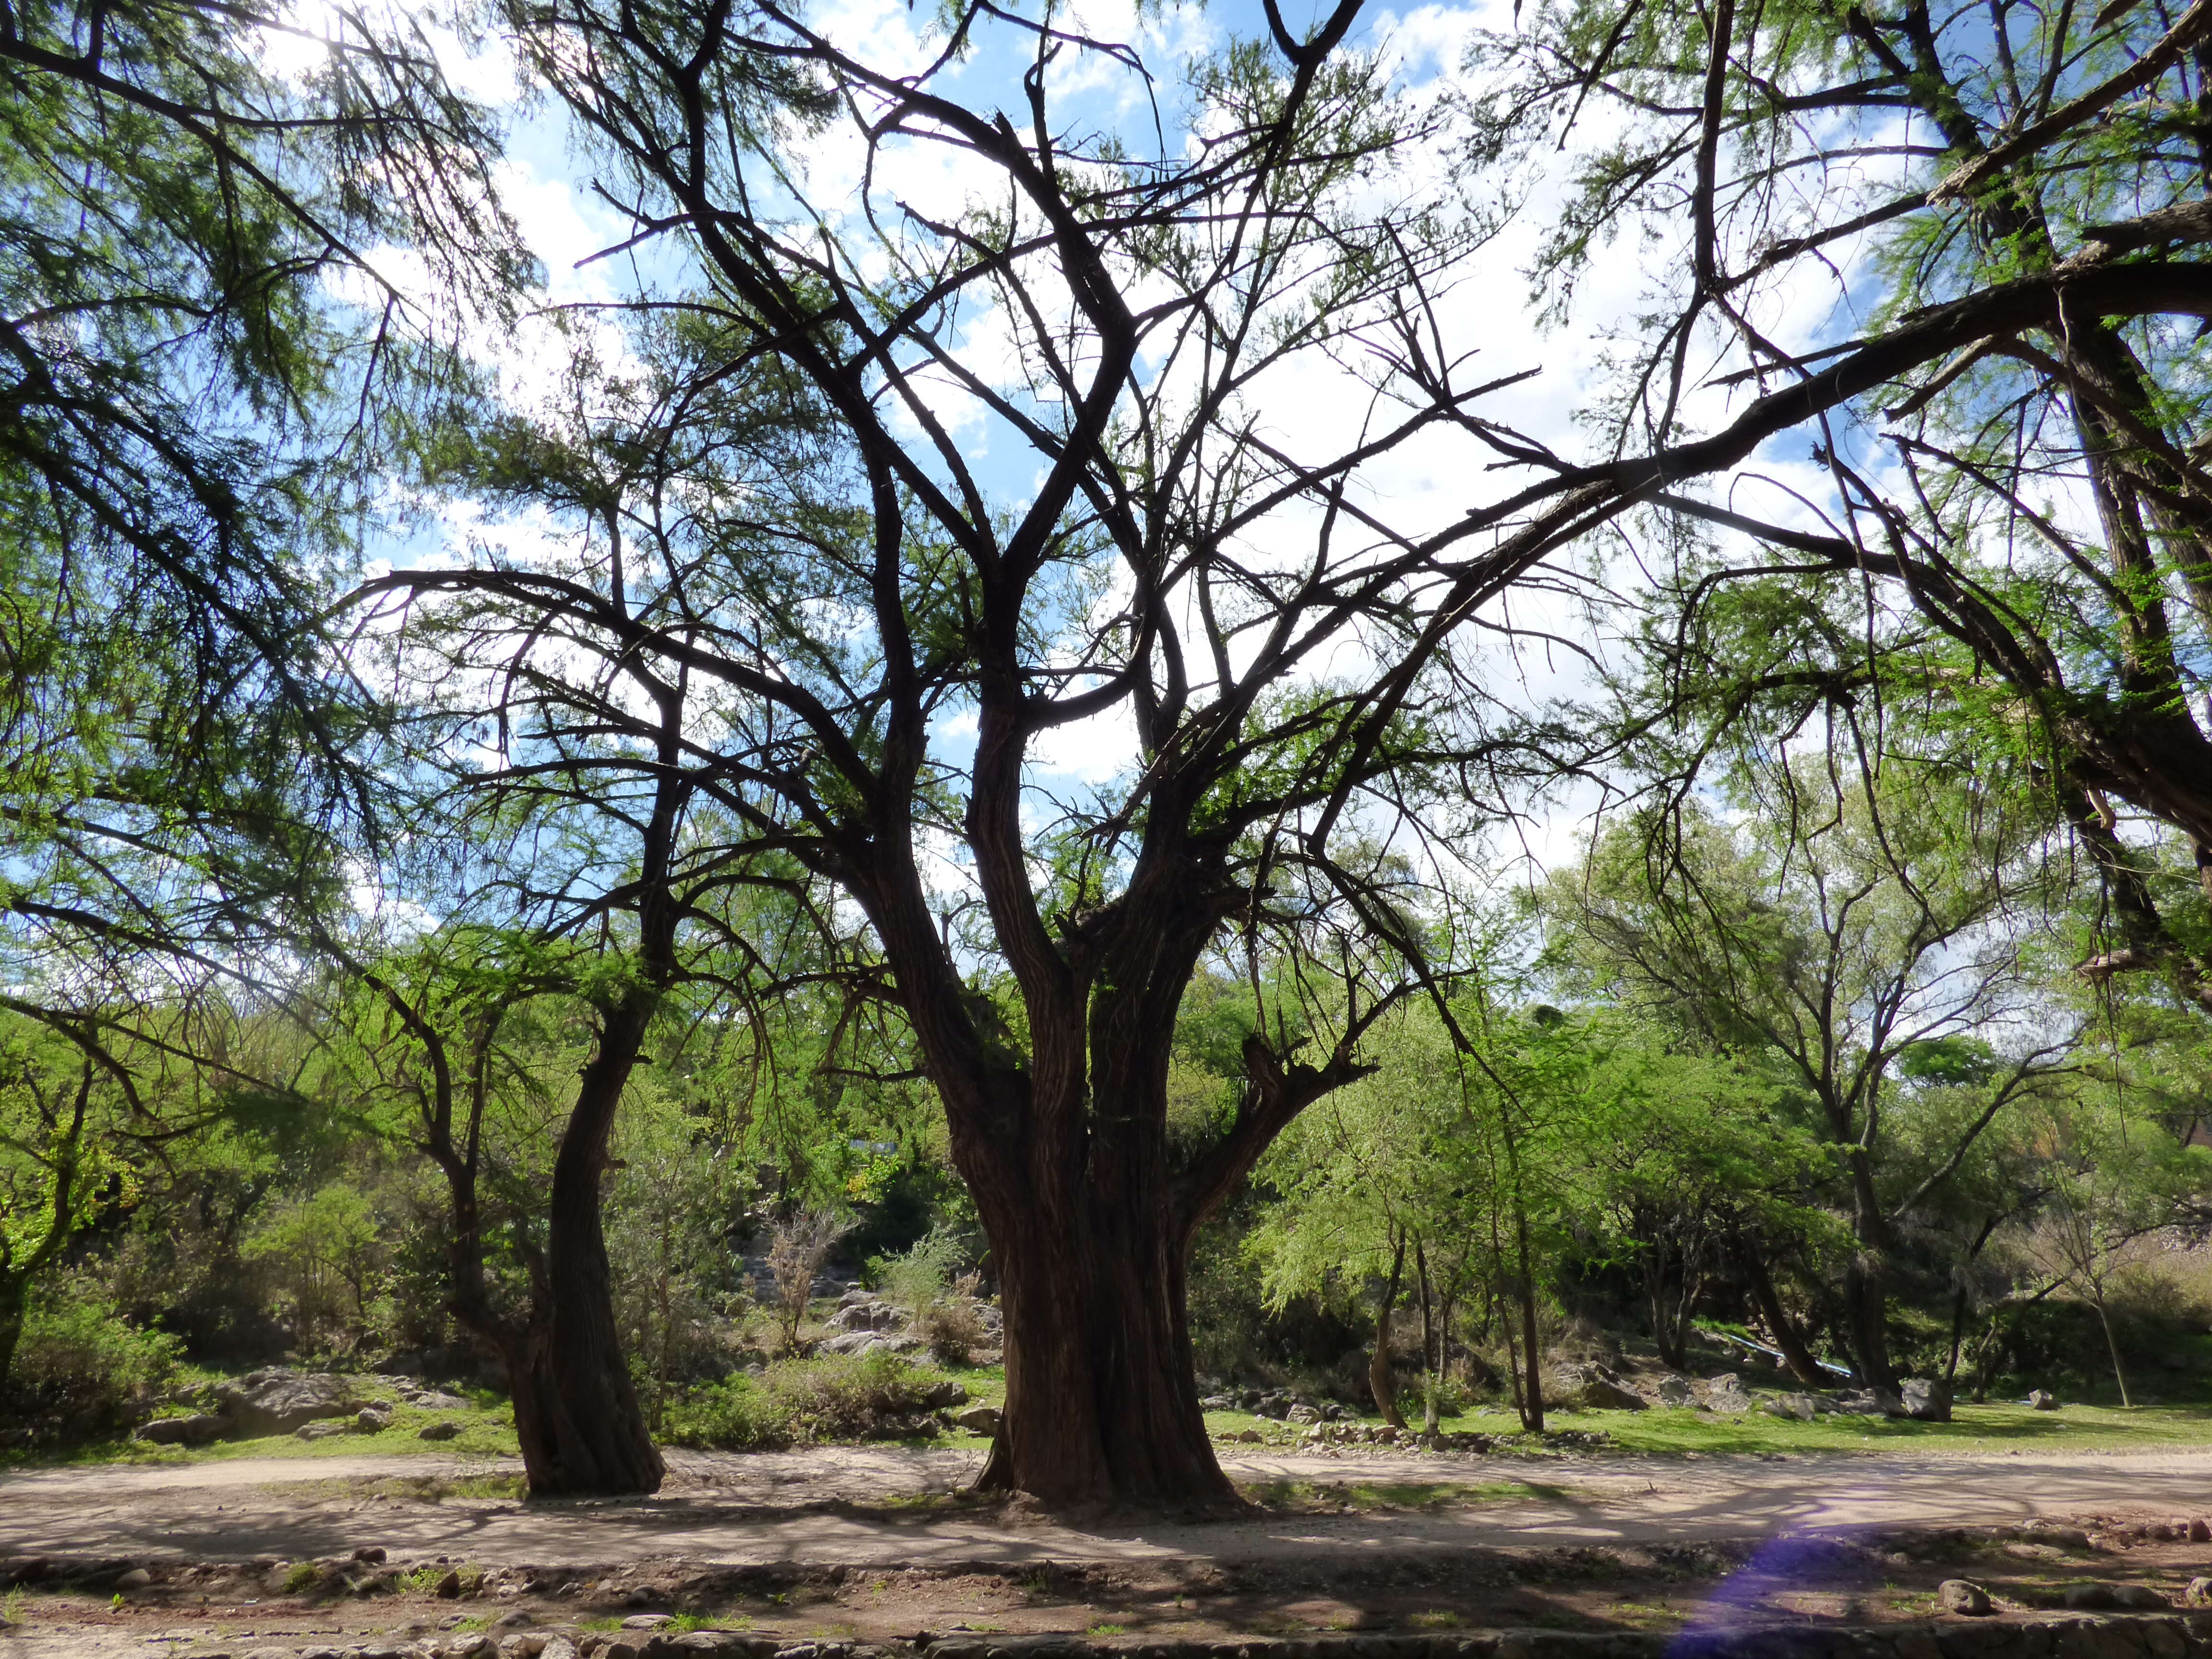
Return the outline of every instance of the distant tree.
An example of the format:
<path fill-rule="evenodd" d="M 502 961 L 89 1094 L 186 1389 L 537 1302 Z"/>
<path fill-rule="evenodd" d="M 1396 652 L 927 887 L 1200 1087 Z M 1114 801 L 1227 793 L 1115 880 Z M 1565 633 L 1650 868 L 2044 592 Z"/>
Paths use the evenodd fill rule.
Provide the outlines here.
<path fill-rule="evenodd" d="M 1776 764 L 1733 825 L 1690 806 L 1669 819 L 1620 823 L 1594 841 L 1585 868 L 1553 875 L 1546 898 L 1559 951 L 1590 992 L 1614 995 L 1661 1019 L 1683 1020 L 1711 1042 L 1756 1058 L 1805 1102 L 1835 1161 L 1832 1191 L 1856 1241 L 1842 1289 L 1844 1333 L 1859 1374 L 1885 1388 L 1896 1385 L 1887 1334 L 1890 1267 L 1898 1228 L 1955 1176 L 1990 1122 L 2071 1054 L 2071 1024 L 2040 996 L 2033 949 L 2044 881 L 2038 822 L 2008 820 L 2003 807 L 1894 757 L 1869 788 L 1810 763 Z M 1914 1071 L 1975 1085 L 1973 1109 L 1909 1169 L 1894 1164 L 1899 1118 L 1912 1110 Z"/>

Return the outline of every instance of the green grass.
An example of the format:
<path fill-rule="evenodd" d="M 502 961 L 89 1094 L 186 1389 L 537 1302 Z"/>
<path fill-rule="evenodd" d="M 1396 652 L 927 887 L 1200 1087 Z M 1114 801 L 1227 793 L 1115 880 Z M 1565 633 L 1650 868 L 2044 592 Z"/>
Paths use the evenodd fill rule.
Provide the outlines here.
<path fill-rule="evenodd" d="M 1547 1426 L 1604 1430 L 1623 1452 L 1651 1454 L 1706 1453 L 1913 1451 L 1932 1453 L 1987 1454 L 2010 1451 L 2147 1451 L 2181 1446 L 2212 1446 L 2212 1407 L 2119 1407 L 2069 1405 L 2052 1413 L 2008 1404 L 1959 1405 L 1949 1424 L 1832 1414 L 1809 1423 L 1753 1412 L 1741 1419 L 1718 1418 L 1686 1409 L 1654 1408 L 1643 1412 L 1598 1411 L 1547 1413 Z M 1495 1420 L 1468 1418 L 1448 1423 L 1447 1427 L 1471 1428 Z"/>
<path fill-rule="evenodd" d="M 92 1466 L 172 1466 L 243 1458 L 331 1458 L 366 1454 L 434 1456 L 519 1456 L 511 1407 L 503 1403 L 434 1413 L 395 1403 L 392 1426 L 379 1433 L 347 1432 L 303 1441 L 292 1433 L 245 1440 L 224 1440 L 198 1447 L 155 1445 L 127 1440 L 88 1442 L 73 1447 L 0 1455 L 0 1468 L 52 1468 Z M 435 1443 L 419 1438 L 419 1430 L 440 1421 L 459 1422 L 463 1433 L 453 1439 Z"/>

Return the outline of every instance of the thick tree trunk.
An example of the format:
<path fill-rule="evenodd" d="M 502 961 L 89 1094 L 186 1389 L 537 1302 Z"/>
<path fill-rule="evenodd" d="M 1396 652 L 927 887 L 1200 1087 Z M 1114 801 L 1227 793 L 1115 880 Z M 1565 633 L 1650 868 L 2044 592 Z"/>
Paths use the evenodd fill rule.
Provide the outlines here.
<path fill-rule="evenodd" d="M 1208 1440 L 1194 1381 L 1186 1307 L 1184 1241 L 1176 1236 L 1159 1190 L 1145 1201 L 1117 1206 L 1095 1188 L 1021 1209 L 994 1205 L 986 1215 L 997 1266 L 1006 1339 L 1006 1389 L 1002 1425 L 976 1486 L 981 1490 L 1021 1491 L 1054 1504 L 1102 1503 L 1214 1510 L 1242 1505 Z"/>
<path fill-rule="evenodd" d="M 1887 1291 L 1882 1257 L 1868 1250 L 1856 1254 L 1845 1270 L 1844 1283 L 1844 1332 L 1862 1386 L 1895 1389 L 1898 1381 L 1888 1352 L 1887 1337 Z"/>
<path fill-rule="evenodd" d="M 613 1315 L 611 1275 L 602 1224 L 600 1190 L 609 1133 L 650 1018 L 648 998 L 605 1015 L 599 1047 L 584 1070 L 556 1164 L 550 1200 L 544 1304 L 517 1390 L 519 1425 L 523 1392 L 535 1395 L 532 1410 L 544 1431 L 539 1459 L 525 1461 L 532 1496 L 630 1494 L 657 1491 L 666 1468 L 647 1431 Z"/>

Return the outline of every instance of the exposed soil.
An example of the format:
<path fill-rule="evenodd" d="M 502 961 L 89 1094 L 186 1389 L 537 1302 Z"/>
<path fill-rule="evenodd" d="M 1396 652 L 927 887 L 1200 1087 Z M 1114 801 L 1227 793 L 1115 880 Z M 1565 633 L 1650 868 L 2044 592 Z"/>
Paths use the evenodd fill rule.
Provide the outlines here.
<path fill-rule="evenodd" d="M 2179 1606 L 2192 1577 L 2212 1571 L 2212 1542 L 2188 1540 L 2187 1522 L 2212 1514 L 2212 1456 L 1630 1460 L 1250 1457 L 1230 1460 L 1232 1474 L 1267 1501 L 1249 1517 L 1212 1522 L 1053 1518 L 948 1495 L 969 1468 L 968 1453 L 837 1449 L 769 1456 L 680 1456 L 669 1494 L 642 1503 L 526 1504 L 511 1497 L 459 1495 L 514 1480 L 507 1469 L 374 1458 L 46 1471 L 0 1478 L 0 1558 L 45 1558 L 11 1602 L 22 1624 L 0 1635 L 0 1656 L 233 1653 L 399 1643 L 462 1624 L 574 1628 L 644 1610 L 695 1613 L 769 1635 L 884 1643 L 960 1631 L 1092 1632 L 1107 1642 L 1533 1625 L 1565 1628 L 1662 1629 L 1758 1618 L 1825 1624 L 1929 1618 L 1942 1579 L 1972 1577 L 2014 1615 L 2060 1604 L 2068 1586 L 2094 1582 L 2148 1587 Z M 428 1593 L 448 1568 L 464 1579 L 459 1601 Z M 2036 1516 L 2074 1520 L 2078 1533 L 2021 1525 Z M 155 1582 L 116 1589 L 133 1565 Z"/>

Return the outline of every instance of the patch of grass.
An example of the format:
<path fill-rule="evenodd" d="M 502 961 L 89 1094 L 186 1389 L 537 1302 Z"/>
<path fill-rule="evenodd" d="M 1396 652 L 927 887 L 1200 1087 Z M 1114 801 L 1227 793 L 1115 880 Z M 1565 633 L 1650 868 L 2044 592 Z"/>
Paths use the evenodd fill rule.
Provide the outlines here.
<path fill-rule="evenodd" d="M 1611 1617 L 1620 1622 L 1638 1630 L 1672 1628 L 1684 1622 L 1689 1616 L 1685 1611 L 1661 1605 L 1625 1601 L 1615 1604 L 1609 1611 Z"/>
<path fill-rule="evenodd" d="M 1451 1609 L 1434 1609 L 1413 1613 L 1407 1622 L 1414 1628 L 1434 1630 L 1457 1628 L 1464 1623 L 1463 1616 Z"/>
<path fill-rule="evenodd" d="M 1949 1424 L 1836 1414 L 1807 1423 L 1754 1412 L 1740 1418 L 1719 1418 L 1686 1409 L 1653 1408 L 1644 1412 L 1594 1411 L 1555 1413 L 1561 1427 L 1603 1428 L 1625 1453 L 1704 1453 L 1914 1451 L 1984 1455 L 2014 1450 L 2149 1450 L 2179 1445 L 2212 1446 L 2212 1407 L 2115 1407 L 2069 1405 L 2054 1413 L 2036 1412 L 2023 1405 L 1958 1405 Z M 1482 1423 L 1462 1418 L 1449 1426 L 1480 1429 Z"/>
<path fill-rule="evenodd" d="M 1090 1626 L 1086 1633 L 1092 1638 L 1117 1637 L 1127 1634 L 1127 1628 L 1120 1624 L 1107 1622 L 1099 1622 Z"/>
<path fill-rule="evenodd" d="M 312 1561 L 301 1561 L 293 1564 L 285 1574 L 283 1585 L 287 1591 L 295 1592 L 312 1586 L 319 1577 L 319 1570 Z"/>
<path fill-rule="evenodd" d="M 328 1499 L 381 1498 L 434 1504 L 450 1498 L 519 1499 L 526 1494 L 526 1482 L 523 1475 L 489 1472 L 477 1474 L 410 1475 L 266 1483 L 260 1489 L 268 1493 L 307 1498 Z"/>

